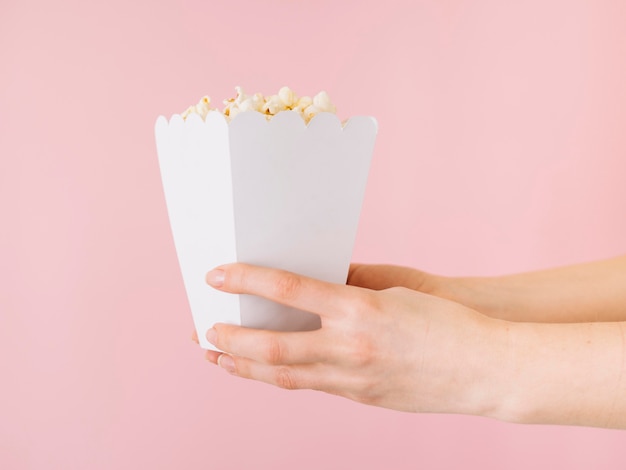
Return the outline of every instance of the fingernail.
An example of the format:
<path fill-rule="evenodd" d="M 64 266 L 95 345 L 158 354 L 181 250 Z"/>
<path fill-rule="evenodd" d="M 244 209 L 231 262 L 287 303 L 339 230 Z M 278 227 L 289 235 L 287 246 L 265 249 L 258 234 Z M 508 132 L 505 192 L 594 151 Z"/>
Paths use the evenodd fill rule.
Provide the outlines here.
<path fill-rule="evenodd" d="M 235 372 L 235 364 L 233 359 L 230 355 L 224 354 L 223 354 L 219 356 L 218 361 L 218 365 L 224 369 L 231 374 Z"/>
<path fill-rule="evenodd" d="M 225 271 L 220 269 L 216 269 L 211 271 L 206 274 L 206 282 L 210 285 L 214 287 L 222 287 L 224 283 Z"/>
<path fill-rule="evenodd" d="M 206 334 L 206 338 L 208 342 L 214 345 L 216 345 L 217 337 L 217 333 L 215 329 L 214 328 L 210 328 L 212 329 L 207 330 Z"/>

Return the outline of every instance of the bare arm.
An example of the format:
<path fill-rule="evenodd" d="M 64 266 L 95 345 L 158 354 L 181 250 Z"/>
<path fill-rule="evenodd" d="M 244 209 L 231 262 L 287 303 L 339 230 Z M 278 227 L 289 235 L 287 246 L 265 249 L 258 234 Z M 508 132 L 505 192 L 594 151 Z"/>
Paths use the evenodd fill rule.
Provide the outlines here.
<path fill-rule="evenodd" d="M 626 322 L 578 323 L 556 324 L 512 322 L 488 317 L 458 303 L 401 287 L 377 291 L 326 283 L 282 271 L 239 264 L 223 266 L 207 275 L 207 283 L 225 292 L 257 295 L 321 315 L 322 326 L 319 330 L 304 332 L 276 332 L 219 324 L 207 332 L 207 339 L 226 353 L 206 351 L 207 359 L 237 376 L 259 380 L 288 389 L 310 388 L 331 393 L 372 405 L 406 411 L 475 414 L 513 422 L 575 425 L 626 428 Z"/>
<path fill-rule="evenodd" d="M 512 416 L 503 418 L 514 422 L 577 425 L 626 429 L 626 322 L 603 322 L 599 323 L 539 324 L 535 323 L 511 323 L 508 365 L 502 371 L 511 385 L 507 396 L 503 397 L 502 410 L 511 410 Z"/>
<path fill-rule="evenodd" d="M 409 268 L 379 265 L 352 265 L 349 284 L 377 289 L 400 285 L 461 303 L 492 317 L 513 321 L 561 323 L 565 322 L 626 321 L 626 256 L 611 259 L 534 272 L 495 277 L 476 277 L 454 278 L 433 275 Z"/>

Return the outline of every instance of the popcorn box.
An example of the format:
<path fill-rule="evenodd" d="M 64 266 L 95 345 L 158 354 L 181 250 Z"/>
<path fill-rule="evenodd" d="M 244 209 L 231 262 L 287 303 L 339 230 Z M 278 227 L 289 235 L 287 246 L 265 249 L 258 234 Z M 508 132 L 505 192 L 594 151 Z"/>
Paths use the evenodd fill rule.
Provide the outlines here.
<path fill-rule="evenodd" d="M 211 111 L 204 120 L 194 113 L 185 120 L 179 115 L 158 118 L 155 127 L 158 156 L 166 202 L 175 246 L 196 330 L 203 349 L 216 349 L 205 340 L 205 333 L 214 323 L 222 322 L 257 328 L 288 331 L 317 329 L 321 326 L 319 316 L 291 308 L 252 295 L 234 295 L 215 290 L 205 283 L 205 273 L 218 265 L 237 261 L 282 269 L 334 283 L 346 283 L 378 124 L 373 117 L 351 117 L 344 126 L 334 114 L 322 113 L 314 117 L 307 125 L 297 112 L 283 111 L 267 121 L 263 114 L 253 111 L 239 113 L 230 123 L 221 113 Z"/>

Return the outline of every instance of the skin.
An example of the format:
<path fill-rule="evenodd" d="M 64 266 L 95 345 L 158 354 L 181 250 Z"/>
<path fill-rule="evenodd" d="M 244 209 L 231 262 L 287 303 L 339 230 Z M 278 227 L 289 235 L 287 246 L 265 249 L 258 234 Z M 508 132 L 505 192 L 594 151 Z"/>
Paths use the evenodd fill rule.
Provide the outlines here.
<path fill-rule="evenodd" d="M 322 328 L 307 332 L 274 332 L 218 323 L 206 333 L 209 341 L 225 353 L 206 351 L 206 358 L 236 376 L 258 380 L 289 389 L 309 388 L 335 394 L 366 404 L 413 412 L 441 412 L 479 415 L 512 422 L 558 424 L 626 428 L 626 256 L 605 261 L 538 272 L 490 278 L 448 278 L 397 266 L 352 265 L 347 285 L 330 284 L 283 271 L 242 264 L 223 265 L 207 274 L 207 282 L 216 289 L 231 293 L 256 295 L 320 315 Z"/>

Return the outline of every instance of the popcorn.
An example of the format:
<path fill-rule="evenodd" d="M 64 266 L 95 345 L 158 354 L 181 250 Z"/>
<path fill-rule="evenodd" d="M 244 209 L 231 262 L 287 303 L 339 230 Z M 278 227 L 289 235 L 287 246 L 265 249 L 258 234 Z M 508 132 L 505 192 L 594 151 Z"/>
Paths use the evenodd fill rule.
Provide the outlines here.
<path fill-rule="evenodd" d="M 299 98 L 295 105 L 293 109 L 300 109 L 304 110 L 306 107 L 310 106 L 313 102 L 313 101 L 310 97 L 306 96 Z"/>
<path fill-rule="evenodd" d="M 321 111 L 318 107 L 314 105 L 311 105 L 306 107 L 302 113 L 304 117 L 306 122 L 308 122 L 317 114 L 321 112 Z"/>
<path fill-rule="evenodd" d="M 238 86 L 236 86 L 235 89 L 237 93 L 237 97 L 236 97 L 234 102 L 238 105 L 240 105 L 243 101 L 247 99 L 247 98 L 244 92 L 243 91 L 242 87 Z"/>
<path fill-rule="evenodd" d="M 199 114 L 204 120 L 208 112 L 216 109 L 210 107 L 210 97 L 204 96 L 197 104 L 189 107 L 181 114 L 183 118 L 187 118 L 191 113 Z"/>
<path fill-rule="evenodd" d="M 267 98 L 265 103 L 263 107 L 263 110 L 266 114 L 273 115 L 279 114 L 277 113 L 288 109 L 286 105 L 283 102 L 278 95 L 274 95 L 268 98 Z"/>
<path fill-rule="evenodd" d="M 324 90 L 320 92 L 312 98 L 307 96 L 299 97 L 290 88 L 285 86 L 281 88 L 276 95 L 264 96 L 259 92 L 252 95 L 246 95 L 241 86 L 235 87 L 236 96 L 223 101 L 224 107 L 221 112 L 230 120 L 235 117 L 238 113 L 246 111 L 254 111 L 262 113 L 269 119 L 280 112 L 290 110 L 298 113 L 307 123 L 316 115 L 322 112 L 336 113 L 336 109 L 329 96 Z M 201 99 L 199 103 L 186 109 L 181 115 L 185 119 L 192 113 L 199 114 L 204 120 L 209 111 L 220 111 L 210 107 L 210 98 L 206 96 Z"/>
<path fill-rule="evenodd" d="M 335 107 L 332 103 L 329 96 L 325 91 L 320 91 L 313 99 L 313 105 L 321 111 L 319 112 L 328 112 L 335 113 L 336 111 Z"/>
<path fill-rule="evenodd" d="M 278 96 L 280 100 L 286 108 L 292 108 L 295 103 L 297 102 L 297 98 L 294 92 L 288 87 L 284 86 L 278 91 Z"/>
<path fill-rule="evenodd" d="M 265 99 L 261 93 L 255 93 L 248 101 L 251 103 L 252 107 L 251 109 L 261 112 L 264 104 L 265 103 Z"/>

